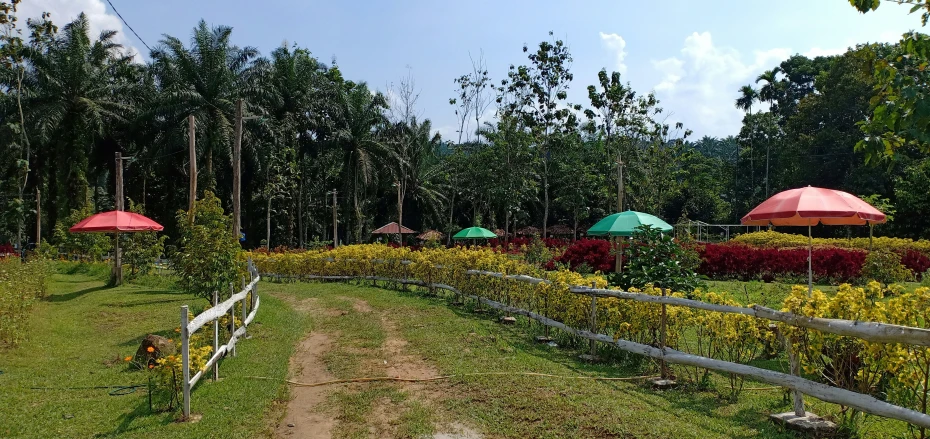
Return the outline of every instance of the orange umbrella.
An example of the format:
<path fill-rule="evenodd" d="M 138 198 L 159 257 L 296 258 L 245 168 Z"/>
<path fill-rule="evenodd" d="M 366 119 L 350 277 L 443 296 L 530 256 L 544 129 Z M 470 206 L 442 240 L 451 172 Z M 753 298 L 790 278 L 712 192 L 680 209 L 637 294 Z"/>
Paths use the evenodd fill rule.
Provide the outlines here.
<path fill-rule="evenodd" d="M 812 271 L 811 262 L 812 246 L 811 227 L 818 224 L 831 225 L 860 225 L 885 223 L 886 215 L 854 195 L 841 191 L 808 186 L 808 187 L 783 191 L 771 197 L 751 211 L 740 220 L 743 225 L 766 226 L 770 224 L 777 226 L 807 226 L 809 238 L 809 255 L 808 259 L 809 277 L 809 294 L 812 290 Z"/>

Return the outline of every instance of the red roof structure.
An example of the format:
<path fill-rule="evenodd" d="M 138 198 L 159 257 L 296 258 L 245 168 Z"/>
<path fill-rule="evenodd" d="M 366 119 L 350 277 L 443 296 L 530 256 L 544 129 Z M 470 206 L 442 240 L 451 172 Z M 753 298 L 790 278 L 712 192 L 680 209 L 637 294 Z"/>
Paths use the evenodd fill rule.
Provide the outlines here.
<path fill-rule="evenodd" d="M 406 234 L 413 234 L 417 232 L 404 226 L 400 226 L 395 222 L 391 222 L 371 232 L 373 234 L 397 234 L 401 233 Z"/>

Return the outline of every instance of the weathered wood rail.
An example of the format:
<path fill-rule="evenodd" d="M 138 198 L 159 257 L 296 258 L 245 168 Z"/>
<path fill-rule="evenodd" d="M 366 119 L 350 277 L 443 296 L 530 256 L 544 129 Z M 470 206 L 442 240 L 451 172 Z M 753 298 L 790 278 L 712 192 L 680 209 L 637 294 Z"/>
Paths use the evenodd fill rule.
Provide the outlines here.
<path fill-rule="evenodd" d="M 186 421 L 190 416 L 191 391 L 207 371 L 212 369 L 214 381 L 219 378 L 219 361 L 228 354 L 236 355 L 236 345 L 240 339 L 246 335 L 248 325 L 254 320 L 260 305 L 260 298 L 257 291 L 257 285 L 261 278 L 255 265 L 249 259 L 248 264 L 248 270 L 250 277 L 248 283 L 243 279 L 242 290 L 222 302 L 217 301 L 219 293 L 215 291 L 213 295 L 213 307 L 189 320 L 189 309 L 187 305 L 181 306 L 180 317 L 183 383 L 182 381 L 183 405 L 183 416 Z M 191 377 L 190 362 L 190 337 L 204 326 L 213 321 L 213 354 L 203 367 Z M 219 319 L 228 315 L 231 336 L 223 345 L 219 345 Z M 241 326 L 236 328 L 235 307 L 236 303 L 241 303 Z M 230 284 L 231 294 L 234 290 L 234 286 Z"/>
<path fill-rule="evenodd" d="M 346 281 L 351 280 L 381 281 L 450 291 L 458 295 L 470 298 L 495 309 L 529 318 L 549 327 L 556 328 L 582 338 L 606 344 L 625 351 L 673 363 L 704 368 L 726 373 L 736 374 L 783 387 L 829 402 L 853 408 L 867 413 L 899 420 L 921 427 L 930 428 L 930 415 L 882 401 L 871 396 L 809 380 L 796 375 L 689 354 L 665 347 L 659 348 L 571 327 L 563 323 L 528 310 L 511 306 L 460 290 L 452 286 L 415 279 L 359 275 L 311 275 L 291 276 L 267 273 L 265 277 L 281 279 Z M 581 295 L 622 299 L 647 303 L 686 307 L 714 312 L 740 314 L 834 334 L 859 338 L 870 342 L 907 344 L 921 346 L 930 346 L 930 330 L 882 323 L 808 317 L 760 306 L 744 307 L 714 304 L 685 298 L 653 295 L 580 286 L 570 286 L 568 291 Z M 533 284 L 552 283 L 548 280 L 524 275 L 512 275 L 480 270 L 465 270 L 465 274 L 490 277 Z M 410 265 L 411 261 L 370 260 L 373 264 L 388 263 Z M 335 259 L 327 258 L 327 262 L 336 263 Z M 803 410 L 803 404 L 795 410 Z"/>

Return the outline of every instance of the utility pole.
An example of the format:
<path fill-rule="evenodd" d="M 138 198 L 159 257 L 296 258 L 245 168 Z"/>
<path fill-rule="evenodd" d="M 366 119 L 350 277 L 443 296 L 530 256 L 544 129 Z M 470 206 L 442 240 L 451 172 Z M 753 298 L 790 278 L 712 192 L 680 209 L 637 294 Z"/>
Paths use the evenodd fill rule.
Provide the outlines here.
<path fill-rule="evenodd" d="M 36 191 L 36 228 L 36 242 L 37 250 L 41 243 L 41 190 L 37 188 Z"/>
<path fill-rule="evenodd" d="M 189 223 L 193 223 L 195 212 L 194 212 L 197 188 L 197 176 L 196 153 L 196 132 L 194 115 L 189 115 L 189 174 L 190 178 L 189 183 L 189 207 L 188 211 Z"/>
<path fill-rule="evenodd" d="M 239 241 L 241 225 L 240 218 L 241 211 L 240 206 L 240 198 L 241 176 L 240 172 L 241 154 L 242 130 L 243 119 L 242 108 L 243 103 L 242 99 L 238 99 L 236 103 L 236 111 L 235 130 L 233 150 L 233 164 L 232 168 L 233 176 L 233 188 L 232 192 L 233 212 L 233 236 L 237 243 Z"/>
<path fill-rule="evenodd" d="M 333 219 L 333 247 L 336 248 L 338 247 L 338 229 L 337 206 L 337 190 L 334 189 L 332 192 L 333 198 L 332 205 L 333 211 L 332 209 Z"/>
<path fill-rule="evenodd" d="M 401 185 L 399 181 L 395 181 L 395 186 L 397 187 L 398 207 L 398 231 L 400 243 L 400 247 L 404 247 L 403 237 L 402 228 L 401 230 L 402 224 L 402 190 Z"/>
<path fill-rule="evenodd" d="M 624 188 L 623 183 L 623 169 L 624 165 L 622 159 L 622 154 L 618 153 L 618 159 L 617 163 L 618 175 L 617 185 L 618 193 L 618 212 L 623 212 L 623 192 Z M 617 248 L 615 255 L 615 272 L 622 273 L 622 262 L 623 240 L 619 237 L 615 238 Z"/>

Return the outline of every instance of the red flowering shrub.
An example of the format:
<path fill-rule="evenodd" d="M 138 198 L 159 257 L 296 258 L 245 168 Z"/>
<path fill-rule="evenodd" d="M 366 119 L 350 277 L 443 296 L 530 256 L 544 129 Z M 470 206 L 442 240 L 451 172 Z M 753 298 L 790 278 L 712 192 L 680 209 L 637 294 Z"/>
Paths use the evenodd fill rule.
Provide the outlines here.
<path fill-rule="evenodd" d="M 580 264 L 585 263 L 596 271 L 609 272 L 614 269 L 615 259 L 611 252 L 611 245 L 607 240 L 597 239 L 580 239 L 566 248 L 563 254 L 553 260 L 556 262 L 569 265 L 572 270 L 575 270 Z"/>
<path fill-rule="evenodd" d="M 804 249 L 788 249 L 760 248 L 737 244 L 706 244 L 701 252 L 702 262 L 697 273 L 716 279 L 763 280 L 769 282 L 779 277 L 807 277 L 807 261 L 808 251 Z M 812 266 L 814 278 L 821 281 L 850 282 L 858 278 L 865 260 L 866 252 L 859 250 L 832 248 L 814 249 L 812 256 Z"/>
<path fill-rule="evenodd" d="M 922 275 L 930 268 L 930 257 L 918 251 L 909 249 L 900 252 L 901 256 L 901 262 L 904 266 L 912 271 L 916 276 L 918 281 L 922 279 Z"/>
<path fill-rule="evenodd" d="M 15 248 L 9 243 L 5 243 L 7 244 L 0 244 L 0 255 L 9 254 L 15 254 L 16 252 Z"/>

